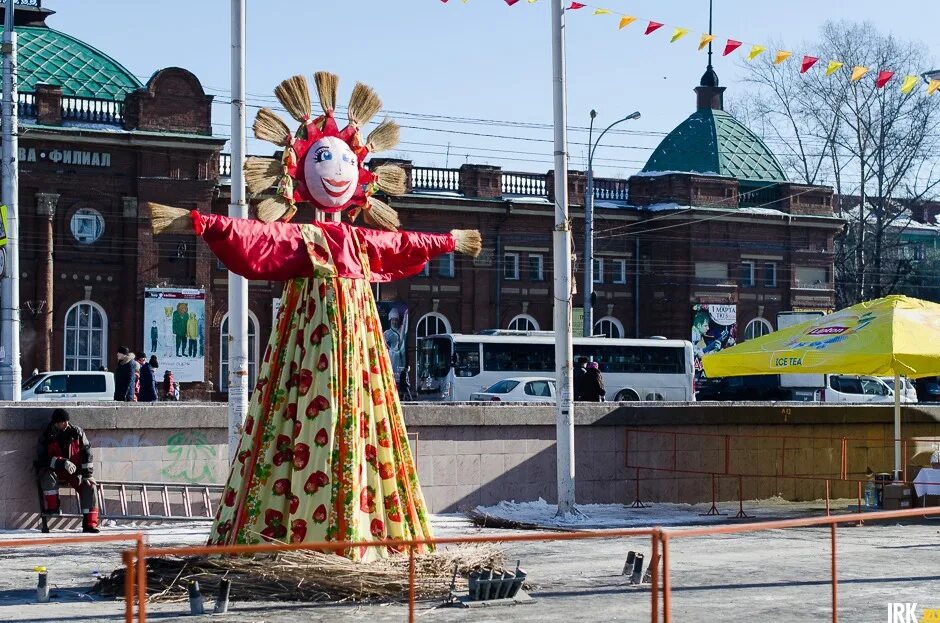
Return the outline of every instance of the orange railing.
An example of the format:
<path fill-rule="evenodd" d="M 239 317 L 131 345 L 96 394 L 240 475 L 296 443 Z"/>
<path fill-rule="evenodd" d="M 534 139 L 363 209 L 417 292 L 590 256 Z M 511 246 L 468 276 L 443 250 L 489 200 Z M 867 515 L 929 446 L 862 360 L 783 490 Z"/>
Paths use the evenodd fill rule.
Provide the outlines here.
<path fill-rule="evenodd" d="M 272 543 L 232 546 L 190 546 L 150 548 L 142 540 L 138 541 L 136 549 L 124 552 L 125 573 L 125 620 L 129 623 L 133 621 L 133 606 L 135 593 L 138 601 L 137 620 L 142 623 L 146 622 L 146 560 L 151 557 L 200 555 L 251 554 L 304 550 L 333 551 L 356 547 L 392 547 L 402 551 L 407 550 L 409 558 L 409 588 L 408 605 L 409 621 L 415 621 L 415 549 L 425 545 L 451 545 L 455 544 L 566 541 L 650 536 L 651 540 L 651 622 L 659 623 L 661 614 L 663 623 L 670 623 L 672 614 L 672 577 L 670 567 L 670 542 L 675 539 L 813 526 L 830 525 L 832 622 L 838 622 L 838 581 L 836 555 L 836 528 L 839 523 L 860 523 L 863 519 L 871 521 L 940 515 L 940 507 L 924 508 L 773 521 L 682 529 L 640 528 L 570 532 L 553 532 L 496 536 L 478 536 L 409 540 L 391 540 L 356 542 Z"/>

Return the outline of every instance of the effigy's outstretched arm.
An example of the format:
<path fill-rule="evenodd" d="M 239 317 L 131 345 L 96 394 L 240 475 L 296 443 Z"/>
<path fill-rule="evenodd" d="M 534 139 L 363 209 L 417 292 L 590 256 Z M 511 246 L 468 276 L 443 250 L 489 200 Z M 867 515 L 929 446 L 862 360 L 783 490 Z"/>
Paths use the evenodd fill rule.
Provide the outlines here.
<path fill-rule="evenodd" d="M 475 256 L 480 252 L 480 234 L 474 230 L 455 230 L 445 234 L 402 231 L 394 232 L 355 227 L 354 231 L 367 252 L 372 275 L 370 280 L 382 282 L 408 277 L 419 273 L 427 262 L 436 257 L 448 253 L 457 252 Z"/>

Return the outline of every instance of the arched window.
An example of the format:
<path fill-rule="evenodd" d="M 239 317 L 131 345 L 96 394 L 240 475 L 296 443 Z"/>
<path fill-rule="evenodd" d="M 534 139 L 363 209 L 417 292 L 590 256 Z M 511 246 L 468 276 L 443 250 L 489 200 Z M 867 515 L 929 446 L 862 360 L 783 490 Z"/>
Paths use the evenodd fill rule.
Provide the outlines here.
<path fill-rule="evenodd" d="M 609 338 L 622 338 L 624 335 L 624 329 L 621 322 L 612 316 L 605 316 L 596 321 L 594 327 L 594 333 L 597 335 L 602 334 Z"/>
<path fill-rule="evenodd" d="M 441 314 L 434 312 L 430 312 L 421 317 L 417 322 L 415 331 L 416 339 L 431 335 L 449 333 L 451 332 L 451 327 L 449 322 L 446 317 Z"/>
<path fill-rule="evenodd" d="M 249 310 L 248 335 L 248 385 L 249 391 L 253 391 L 257 378 L 257 366 L 259 357 L 257 336 L 258 330 L 258 321 L 254 313 Z M 219 391 L 227 392 L 228 388 L 229 360 L 228 344 L 229 340 L 228 327 L 229 315 L 227 312 L 221 324 L 220 337 Z"/>
<path fill-rule="evenodd" d="M 64 370 L 97 370 L 106 365 L 107 341 L 107 317 L 103 309 L 97 304 L 91 301 L 86 300 L 75 303 L 67 310 L 65 322 L 64 361 Z"/>
<path fill-rule="evenodd" d="M 535 331 L 539 330 L 539 323 L 531 316 L 527 314 L 519 314 L 510 321 L 508 325 L 508 329 L 522 331 Z"/>
<path fill-rule="evenodd" d="M 755 318 L 749 322 L 746 326 L 744 334 L 744 341 L 748 340 L 766 335 L 773 332 L 773 328 L 769 321 L 763 318 Z"/>

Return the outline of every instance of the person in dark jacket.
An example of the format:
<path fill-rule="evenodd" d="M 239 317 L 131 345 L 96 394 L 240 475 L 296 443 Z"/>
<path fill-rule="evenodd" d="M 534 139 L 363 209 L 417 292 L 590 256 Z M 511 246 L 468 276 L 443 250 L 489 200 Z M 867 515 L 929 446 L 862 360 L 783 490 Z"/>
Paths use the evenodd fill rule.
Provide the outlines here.
<path fill-rule="evenodd" d="M 408 400 L 415 400 L 414 395 L 411 388 L 410 379 L 411 366 L 405 366 L 401 371 L 399 378 L 398 388 L 401 401 Z"/>
<path fill-rule="evenodd" d="M 98 510 L 96 496 L 96 484 L 93 479 L 93 456 L 88 438 L 81 428 L 71 425 L 68 410 L 58 408 L 53 411 L 51 421 L 43 433 L 39 441 L 37 466 L 40 486 L 43 494 L 43 512 L 47 514 L 60 514 L 60 500 L 58 489 L 60 484 L 67 484 L 78 492 L 83 516 L 83 532 L 98 533 Z"/>
<path fill-rule="evenodd" d="M 588 362 L 586 369 L 583 383 L 582 396 L 584 401 L 597 402 L 603 402 L 606 392 L 602 375 L 597 362 Z"/>
<path fill-rule="evenodd" d="M 140 365 L 139 376 L 139 387 L 137 397 L 137 402 L 154 402 L 158 399 L 156 369 L 158 365 L 157 359 L 155 355 L 151 356 L 148 362 L 142 354 L 138 360 Z"/>
<path fill-rule="evenodd" d="M 583 392 L 586 368 L 588 361 L 587 357 L 582 356 L 577 358 L 575 367 L 573 371 L 573 383 L 574 401 L 580 401 L 584 400 L 583 396 Z"/>
<path fill-rule="evenodd" d="M 131 402 L 135 401 L 136 397 L 136 385 L 139 372 L 139 367 L 135 360 L 134 353 L 131 353 L 127 347 L 121 346 L 117 351 L 116 356 L 118 361 L 118 365 L 114 373 L 115 389 L 114 400 L 118 401 Z"/>

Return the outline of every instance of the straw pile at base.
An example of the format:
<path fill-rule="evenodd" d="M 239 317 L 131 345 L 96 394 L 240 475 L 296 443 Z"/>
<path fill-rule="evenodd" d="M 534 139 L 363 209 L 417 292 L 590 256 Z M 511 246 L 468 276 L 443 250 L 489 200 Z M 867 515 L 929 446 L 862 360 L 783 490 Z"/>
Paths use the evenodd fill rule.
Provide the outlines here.
<path fill-rule="evenodd" d="M 187 587 L 191 581 L 198 581 L 202 592 L 208 599 L 216 594 L 219 582 L 223 577 L 231 581 L 231 600 L 236 601 L 283 601 L 407 600 L 409 587 L 408 555 L 399 555 L 377 562 L 359 563 L 340 556 L 310 551 L 288 551 L 269 556 L 220 558 L 194 557 L 183 558 L 171 557 L 148 560 L 147 568 L 149 602 L 174 602 L 187 600 Z M 490 567 L 501 568 L 503 561 L 502 551 L 490 545 L 464 545 L 415 556 L 416 598 L 446 597 L 457 565 L 456 587 L 458 591 L 466 591 L 467 585 L 465 577 L 470 571 Z M 123 596 L 124 570 L 123 566 L 99 581 L 94 591 L 103 595 Z"/>

